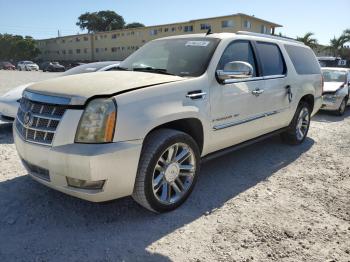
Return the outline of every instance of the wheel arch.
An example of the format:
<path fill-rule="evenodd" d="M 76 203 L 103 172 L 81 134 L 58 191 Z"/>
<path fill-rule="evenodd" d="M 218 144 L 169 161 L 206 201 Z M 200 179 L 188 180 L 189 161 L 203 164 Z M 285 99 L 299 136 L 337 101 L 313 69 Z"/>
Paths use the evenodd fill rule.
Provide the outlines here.
<path fill-rule="evenodd" d="M 299 102 L 300 105 L 300 102 L 306 102 L 310 107 L 310 111 L 313 112 L 315 103 L 315 99 L 314 95 L 310 94 L 306 94 L 308 95 L 304 95 L 303 98 L 302 96 Z"/>
<path fill-rule="evenodd" d="M 161 129 L 166 129 L 164 128 L 171 129 L 181 131 L 189 135 L 194 139 L 198 146 L 200 153 L 202 153 L 204 144 L 204 128 L 202 122 L 197 118 L 196 118 L 190 117 L 192 118 L 187 118 L 179 119 L 167 122 L 157 126 L 150 130 L 147 134 L 145 138 L 145 141 L 147 138 L 153 131 Z"/>

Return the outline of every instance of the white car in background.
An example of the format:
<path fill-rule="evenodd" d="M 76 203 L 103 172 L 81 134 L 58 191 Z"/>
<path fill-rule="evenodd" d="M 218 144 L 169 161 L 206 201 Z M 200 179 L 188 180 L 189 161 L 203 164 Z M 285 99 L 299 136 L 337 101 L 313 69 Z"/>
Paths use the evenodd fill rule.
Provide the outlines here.
<path fill-rule="evenodd" d="M 33 83 L 29 83 L 17 87 L 11 90 L 0 97 L 0 121 L 5 122 L 13 122 L 16 116 L 22 94 L 25 89 Z M 58 76 L 65 76 L 79 74 L 97 72 L 108 71 L 112 71 L 117 68 L 120 62 L 118 61 L 107 61 L 103 62 L 100 62 L 85 64 L 71 69 Z"/>
<path fill-rule="evenodd" d="M 322 110 L 327 110 L 336 112 L 340 116 L 344 114 L 347 106 L 349 102 L 350 78 L 350 68 L 323 67 L 322 70 L 324 80 L 323 103 Z"/>
<path fill-rule="evenodd" d="M 39 66 L 35 63 L 31 61 L 19 61 L 17 65 L 17 69 L 20 71 L 39 71 Z"/>

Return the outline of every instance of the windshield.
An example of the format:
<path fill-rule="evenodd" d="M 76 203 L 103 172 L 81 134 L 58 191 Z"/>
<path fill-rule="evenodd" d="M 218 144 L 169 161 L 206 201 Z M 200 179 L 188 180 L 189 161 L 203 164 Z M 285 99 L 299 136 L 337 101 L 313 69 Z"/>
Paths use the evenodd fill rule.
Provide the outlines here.
<path fill-rule="evenodd" d="M 24 61 L 23 64 L 33 64 L 33 62 L 31 61 Z"/>
<path fill-rule="evenodd" d="M 189 38 L 171 39 L 157 40 L 147 44 L 130 56 L 123 62 L 119 65 L 121 69 L 136 71 L 142 71 L 146 72 L 171 74 L 181 76 L 197 77 L 201 75 L 206 71 L 211 58 L 220 40 L 213 38 L 204 38 Z"/>
<path fill-rule="evenodd" d="M 345 71 L 333 70 L 322 70 L 325 83 L 326 82 L 342 82 L 342 83 L 346 82 L 346 78 L 347 74 Z"/>
<path fill-rule="evenodd" d="M 61 75 L 63 76 L 72 75 L 85 73 L 89 73 L 96 72 L 101 69 L 107 66 L 119 63 L 120 62 L 114 61 L 108 61 L 106 62 L 101 62 L 85 64 L 78 66 L 66 71 L 66 72 Z"/>

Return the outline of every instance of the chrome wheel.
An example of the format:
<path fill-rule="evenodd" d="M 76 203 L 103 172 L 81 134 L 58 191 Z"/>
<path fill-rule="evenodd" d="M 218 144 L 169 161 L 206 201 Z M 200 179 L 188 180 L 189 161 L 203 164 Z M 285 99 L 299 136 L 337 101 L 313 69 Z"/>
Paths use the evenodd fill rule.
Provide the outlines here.
<path fill-rule="evenodd" d="M 300 141 L 303 140 L 307 133 L 309 126 L 310 121 L 310 117 L 308 108 L 304 107 L 301 110 L 297 121 L 296 132 L 297 139 Z"/>
<path fill-rule="evenodd" d="M 173 204 L 182 199 L 182 198 L 190 188 L 193 182 L 196 171 L 196 159 L 193 150 L 187 145 L 183 143 L 176 143 L 165 150 L 157 162 L 153 173 L 152 186 L 154 195 L 158 201 L 164 204 Z"/>

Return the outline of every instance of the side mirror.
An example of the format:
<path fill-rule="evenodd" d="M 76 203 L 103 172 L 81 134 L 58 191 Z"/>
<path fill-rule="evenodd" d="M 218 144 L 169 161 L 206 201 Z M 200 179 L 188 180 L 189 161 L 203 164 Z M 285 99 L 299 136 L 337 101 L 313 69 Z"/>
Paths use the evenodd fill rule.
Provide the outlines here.
<path fill-rule="evenodd" d="M 254 72 L 252 65 L 246 62 L 240 61 L 235 61 L 227 63 L 224 67 L 224 70 L 217 70 L 216 74 L 219 81 L 220 82 L 224 84 L 227 84 L 235 81 L 229 81 L 232 80 L 237 80 L 251 78 L 253 75 L 253 70 Z"/>

